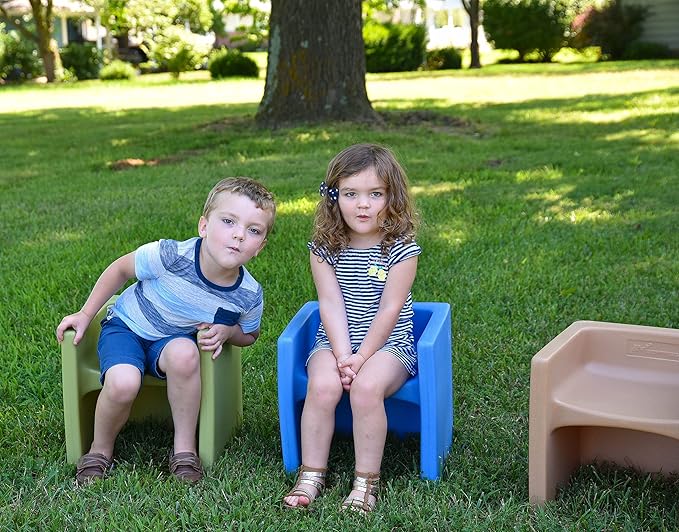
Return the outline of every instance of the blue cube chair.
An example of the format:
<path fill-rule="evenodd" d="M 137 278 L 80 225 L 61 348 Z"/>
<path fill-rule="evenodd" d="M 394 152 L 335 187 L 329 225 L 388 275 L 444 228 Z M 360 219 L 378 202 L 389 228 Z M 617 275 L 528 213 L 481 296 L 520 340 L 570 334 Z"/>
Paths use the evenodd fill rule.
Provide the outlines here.
<path fill-rule="evenodd" d="M 418 355 L 418 374 L 408 379 L 399 390 L 385 401 L 388 425 L 388 430 L 402 437 L 407 434 L 420 433 L 420 466 L 422 479 L 439 480 L 442 466 L 452 444 L 453 422 L 452 346 L 450 305 L 446 303 L 423 302 L 414 304 L 414 333 Z M 292 472 L 298 468 L 301 462 L 300 420 L 307 389 L 307 376 L 305 362 L 314 340 L 320 321 L 318 302 L 313 301 L 305 304 L 292 319 L 278 340 L 278 394 L 280 427 L 284 467 L 287 472 Z M 344 393 L 337 407 L 335 430 L 341 433 L 352 434 L 352 418 L 348 394 Z"/>

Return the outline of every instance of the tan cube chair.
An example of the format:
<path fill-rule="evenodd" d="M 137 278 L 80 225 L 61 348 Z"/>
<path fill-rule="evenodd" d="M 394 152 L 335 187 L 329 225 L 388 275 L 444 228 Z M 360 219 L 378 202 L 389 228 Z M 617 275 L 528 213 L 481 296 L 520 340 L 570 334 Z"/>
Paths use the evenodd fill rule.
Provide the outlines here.
<path fill-rule="evenodd" d="M 539 504 L 555 497 L 557 487 L 565 484 L 578 466 L 596 461 L 607 461 L 649 472 L 671 473 L 679 471 L 679 330 L 666 328 L 587 321 L 578 321 L 568 327 L 535 355 L 531 362 L 529 444 L 529 496 L 532 503 Z"/>

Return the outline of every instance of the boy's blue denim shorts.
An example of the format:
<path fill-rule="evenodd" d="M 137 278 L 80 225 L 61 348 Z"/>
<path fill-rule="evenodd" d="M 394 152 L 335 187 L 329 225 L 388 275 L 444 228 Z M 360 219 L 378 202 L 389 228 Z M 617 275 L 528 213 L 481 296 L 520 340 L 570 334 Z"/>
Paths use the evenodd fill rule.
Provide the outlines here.
<path fill-rule="evenodd" d="M 101 375 L 100 380 L 103 385 L 106 372 L 115 365 L 122 364 L 129 364 L 137 367 L 142 375 L 149 374 L 160 379 L 166 379 L 165 375 L 158 366 L 158 361 L 163 349 L 167 343 L 176 338 L 188 338 L 196 343 L 196 335 L 180 334 L 171 336 L 158 340 L 148 340 L 136 335 L 119 317 L 112 317 L 101 321 L 102 327 L 98 342 L 98 351 Z"/>

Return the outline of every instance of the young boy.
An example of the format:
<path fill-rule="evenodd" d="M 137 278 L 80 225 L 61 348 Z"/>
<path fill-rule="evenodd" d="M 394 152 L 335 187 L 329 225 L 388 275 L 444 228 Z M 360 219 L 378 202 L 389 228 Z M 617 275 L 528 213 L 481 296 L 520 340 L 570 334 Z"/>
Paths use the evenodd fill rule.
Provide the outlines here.
<path fill-rule="evenodd" d="M 79 485 L 104 476 L 111 467 L 115 439 L 127 420 L 145 373 L 167 380 L 167 392 L 175 428 L 173 453 L 169 463 L 170 471 L 179 479 L 192 483 L 202 479 L 202 467 L 196 452 L 196 432 L 201 392 L 199 351 L 196 338 L 197 329 L 208 329 L 198 342 L 201 348 L 219 356 L 224 343 L 240 346 L 252 345 L 258 337 L 263 305 L 262 288 L 243 266 L 263 249 L 275 219 L 275 204 L 272 194 L 259 183 L 249 178 L 238 177 L 221 180 L 210 192 L 198 223 L 198 236 L 185 241 L 163 240 L 146 244 L 114 261 L 100 276 L 80 312 L 64 317 L 56 330 L 57 340 L 63 341 L 65 329 L 75 329 L 74 344 L 79 342 L 95 314 L 128 280 L 136 277 L 138 281 L 124 290 L 103 321 L 98 347 L 103 387 L 98 398 L 95 413 L 93 442 L 88 453 L 81 457 L 77 465 L 76 481 Z"/>

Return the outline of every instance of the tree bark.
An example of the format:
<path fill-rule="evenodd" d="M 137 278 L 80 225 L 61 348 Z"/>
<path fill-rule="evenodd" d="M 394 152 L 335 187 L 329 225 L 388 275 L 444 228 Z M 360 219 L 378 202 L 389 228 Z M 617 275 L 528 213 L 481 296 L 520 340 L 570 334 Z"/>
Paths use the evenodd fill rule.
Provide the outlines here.
<path fill-rule="evenodd" d="M 274 127 L 297 123 L 316 123 L 335 120 L 358 121 L 372 121 L 379 120 L 368 99 L 365 84 L 365 54 L 362 31 L 361 0 L 329 0 L 321 2 L 302 0 L 272 0 L 271 7 L 267 74 L 264 95 L 260 103 L 256 118 L 259 126 Z"/>
<path fill-rule="evenodd" d="M 479 0 L 463 0 L 463 6 L 469 17 L 471 34 L 470 51 L 471 57 L 470 68 L 481 68 L 478 39 L 479 18 Z"/>

